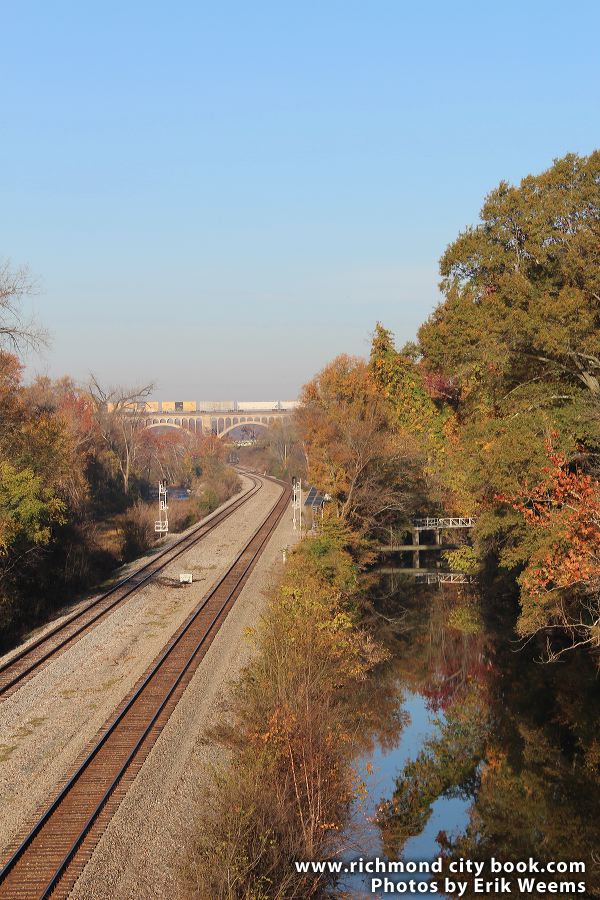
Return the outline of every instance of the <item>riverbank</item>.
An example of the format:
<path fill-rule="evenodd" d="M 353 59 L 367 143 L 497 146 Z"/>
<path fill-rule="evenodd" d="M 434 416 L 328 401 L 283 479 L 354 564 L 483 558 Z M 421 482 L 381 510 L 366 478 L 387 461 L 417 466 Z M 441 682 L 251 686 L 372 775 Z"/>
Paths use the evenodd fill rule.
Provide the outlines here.
<path fill-rule="evenodd" d="M 211 790 L 195 813 L 193 844 L 187 860 L 185 896 L 220 900 L 342 897 L 353 900 L 372 896 L 370 875 L 343 871 L 352 860 L 371 859 L 430 862 L 443 857 L 444 869 L 464 857 L 488 866 L 492 858 L 513 861 L 532 857 L 542 867 L 558 860 L 581 860 L 585 865 L 586 897 L 600 898 L 600 874 L 594 861 L 600 833 L 595 812 L 600 804 L 600 750 L 596 734 L 600 708 L 600 689 L 593 660 L 584 652 L 572 655 L 559 666 L 540 665 L 542 645 L 516 643 L 516 598 L 476 592 L 473 587 L 416 586 L 410 578 L 368 575 L 368 599 L 372 615 L 367 632 L 360 610 L 364 588 L 346 547 L 329 537 L 306 540 L 293 555 L 282 582 L 272 590 L 256 639 L 256 654 L 238 683 L 225 720 L 213 737 L 228 757 L 213 770 Z M 296 860 L 341 860 L 341 875 L 297 873 Z M 477 897 L 472 875 L 462 876 L 466 898 Z M 403 897 L 423 896 L 408 890 Z"/>
<path fill-rule="evenodd" d="M 370 707 L 372 721 L 393 705 L 383 695 L 372 692 L 372 675 L 387 655 L 361 624 L 357 600 L 358 572 L 349 550 L 350 535 L 340 523 L 329 522 L 318 536 L 306 538 L 291 555 L 281 582 L 271 592 L 255 637 L 256 652 L 237 684 L 227 717 L 213 735 L 228 757 L 213 773 L 211 790 L 196 813 L 195 837 L 187 859 L 187 895 L 218 900 L 277 898 L 288 900 L 318 896 L 329 884 L 322 876 L 297 874 L 295 860 L 323 858 L 336 850 L 349 809 L 362 789 L 350 761 L 374 726 L 364 712 Z"/>

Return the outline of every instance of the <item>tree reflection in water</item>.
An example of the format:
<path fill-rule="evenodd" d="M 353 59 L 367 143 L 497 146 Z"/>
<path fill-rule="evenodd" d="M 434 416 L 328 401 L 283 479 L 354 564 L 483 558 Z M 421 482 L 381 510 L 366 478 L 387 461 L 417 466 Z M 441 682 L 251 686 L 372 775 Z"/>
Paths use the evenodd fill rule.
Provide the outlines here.
<path fill-rule="evenodd" d="M 467 589 L 420 589 L 400 582 L 392 591 L 388 582 L 381 600 L 385 636 L 392 651 L 391 667 L 404 686 L 426 698 L 428 707 L 440 716 L 438 734 L 426 741 L 397 777 L 392 795 L 380 801 L 377 818 L 382 846 L 389 858 L 399 858 L 408 839 L 422 833 L 431 815 L 433 804 L 441 798 L 462 797 L 470 801 L 469 824 L 462 834 L 447 833 L 443 827 L 436 840 L 445 857 L 516 860 L 534 857 L 543 864 L 550 860 L 583 860 L 586 864 L 587 897 L 600 897 L 600 870 L 594 859 L 600 845 L 600 744 L 597 732 L 600 709 L 600 684 L 596 666 L 590 654 L 571 654 L 552 667 L 538 662 L 542 648 L 532 643 L 523 648 L 515 643 L 513 626 L 517 612 L 509 597 L 478 598 Z M 398 628 L 387 623 L 398 604 L 406 611 Z"/>

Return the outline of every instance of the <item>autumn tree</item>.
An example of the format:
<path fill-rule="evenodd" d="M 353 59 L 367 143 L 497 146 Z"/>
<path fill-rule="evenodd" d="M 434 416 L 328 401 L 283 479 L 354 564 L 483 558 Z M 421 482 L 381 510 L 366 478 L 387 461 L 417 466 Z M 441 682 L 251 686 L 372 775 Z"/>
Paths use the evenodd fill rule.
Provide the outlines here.
<path fill-rule="evenodd" d="M 520 577 L 522 611 L 518 625 L 521 634 L 528 635 L 539 633 L 546 635 L 548 657 L 554 659 L 568 649 L 585 644 L 598 648 L 600 644 L 600 484 L 596 478 L 569 464 L 565 456 L 548 445 L 548 464 L 544 467 L 542 481 L 531 487 L 523 486 L 520 494 L 511 498 L 512 505 L 523 517 L 528 552 L 525 567 Z M 557 630 L 571 637 L 567 645 L 553 641 Z"/>
<path fill-rule="evenodd" d="M 121 476 L 124 494 L 128 495 L 132 473 L 142 442 L 142 429 L 139 421 L 134 414 L 147 399 L 154 387 L 152 383 L 139 387 L 124 388 L 120 387 L 103 388 L 95 376 L 91 376 L 89 390 L 94 406 L 97 425 L 105 445 L 113 454 Z"/>
<path fill-rule="evenodd" d="M 361 529 L 404 515 L 414 501 L 413 492 L 418 480 L 418 449 L 412 440 L 393 433 L 390 429 L 387 407 L 379 392 L 368 365 L 360 359 L 343 355 L 338 357 L 304 387 L 296 417 L 305 452 L 309 479 L 331 498 L 336 514 Z"/>
<path fill-rule="evenodd" d="M 56 410 L 47 406 L 42 407 L 32 402 L 29 391 L 21 385 L 21 367 L 16 357 L 6 354 L 0 354 L 0 407 L 3 413 L 3 427 L 0 432 L 0 462 L 6 462 L 5 478 L 9 478 L 9 471 L 19 481 L 23 490 L 26 482 L 31 482 L 30 497 L 47 498 L 59 497 L 68 506 L 73 499 L 68 486 L 82 475 L 76 459 L 75 444 L 64 422 L 55 414 Z M 34 543 L 39 543 L 35 526 L 31 536 Z"/>
<path fill-rule="evenodd" d="M 26 404 L 33 422 L 49 418 L 60 425 L 68 445 L 69 468 L 66 473 L 63 488 L 71 510 L 81 517 L 86 515 L 88 502 L 90 498 L 90 486 L 88 480 L 88 470 L 92 459 L 102 456 L 104 449 L 94 416 L 94 405 L 89 394 L 68 377 L 53 380 L 45 376 L 40 376 L 22 390 L 23 403 Z"/>
<path fill-rule="evenodd" d="M 390 427 L 400 434 L 411 438 L 420 449 L 423 459 L 423 473 L 427 481 L 428 509 L 443 507 L 466 515 L 473 510 L 473 503 L 465 488 L 462 469 L 454 464 L 454 459 L 461 451 L 456 412 L 460 391 L 459 380 L 428 369 L 417 345 L 409 344 L 399 351 L 395 347 L 393 333 L 377 322 L 372 340 L 369 366 L 373 379 L 389 410 Z"/>
<path fill-rule="evenodd" d="M 303 470 L 303 458 L 301 444 L 296 424 L 292 421 L 274 421 L 269 427 L 261 438 L 260 444 L 268 450 L 270 458 L 270 470 L 281 477 L 285 477 L 292 466 L 292 470 L 297 474 Z"/>
<path fill-rule="evenodd" d="M 142 433 L 140 447 L 137 459 L 137 467 L 140 474 L 144 473 L 148 481 L 166 480 L 170 484 L 191 486 L 193 480 L 201 474 L 207 457 L 212 457 L 215 450 L 212 439 L 181 429 L 147 429 Z M 218 457 L 221 462 L 223 455 L 222 442 L 218 441 L 221 452 Z"/>
<path fill-rule="evenodd" d="M 22 420 L 25 411 L 20 390 L 23 367 L 16 355 L 0 351 L 0 417 L 2 424 L 0 431 L 0 452 L 4 446 L 8 446 L 12 434 Z"/>
<path fill-rule="evenodd" d="M 558 432 L 560 448 L 570 454 L 576 447 L 593 455 L 599 445 L 598 388 L 600 340 L 600 152 L 586 157 L 566 156 L 541 175 L 526 177 L 517 188 L 503 182 L 486 198 L 479 225 L 466 229 L 448 248 L 440 262 L 444 299 L 419 332 L 420 363 L 433 377 L 452 382 L 457 388 L 454 406 L 462 453 L 460 457 L 466 468 L 464 480 L 477 506 L 492 507 L 494 494 L 514 491 L 516 475 L 535 478 L 544 464 L 543 447 L 549 432 Z"/>
<path fill-rule="evenodd" d="M 407 348 L 403 351 L 396 350 L 392 333 L 377 322 L 371 345 L 370 368 L 374 381 L 380 392 L 389 402 L 393 412 L 394 424 L 419 438 L 430 458 L 442 451 L 446 442 L 446 426 L 452 414 L 450 403 L 457 398 L 457 384 L 455 380 L 430 373 L 415 358 L 414 348 Z"/>
<path fill-rule="evenodd" d="M 87 501 L 87 487 L 83 460 L 78 454 L 76 442 L 66 423 L 57 413 L 56 407 L 48 403 L 38 405 L 21 382 L 21 367 L 16 357 L 0 352 L 0 407 L 3 416 L 0 441 L 0 645 L 11 627 L 11 622 L 26 620 L 32 606 L 48 600 L 49 584 L 59 585 L 65 572 L 61 566 L 79 537 L 71 535 L 67 538 L 65 530 L 78 515 L 82 515 Z M 64 556 L 60 565 L 54 555 L 58 549 Z"/>
<path fill-rule="evenodd" d="M 600 447 L 599 412 L 600 342 L 600 152 L 584 157 L 569 154 L 540 175 L 525 177 L 517 187 L 502 182 L 484 201 L 480 224 L 466 229 L 447 249 L 440 263 L 444 299 L 419 331 L 418 364 L 425 384 L 437 391 L 436 405 L 441 403 L 453 412 L 445 449 L 436 458 L 443 481 L 461 500 L 461 505 L 479 516 L 474 538 L 479 555 L 517 576 L 535 553 L 530 524 L 513 505 L 499 502 L 498 497 L 520 497 L 524 486 L 545 483 L 546 445 L 551 434 L 556 452 L 571 460 L 577 459 L 584 474 L 592 474 Z M 530 605 L 529 592 L 521 581 L 523 605 Z M 449 396 L 444 386 L 453 385 L 455 396 Z"/>

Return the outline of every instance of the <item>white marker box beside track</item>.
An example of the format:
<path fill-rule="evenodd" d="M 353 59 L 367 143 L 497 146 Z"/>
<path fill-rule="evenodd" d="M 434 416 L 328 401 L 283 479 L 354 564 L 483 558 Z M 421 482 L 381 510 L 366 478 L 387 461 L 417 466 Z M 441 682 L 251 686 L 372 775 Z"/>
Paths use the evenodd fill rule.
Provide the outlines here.
<path fill-rule="evenodd" d="M 179 578 L 180 583 L 187 583 L 191 584 L 193 581 L 193 574 L 191 573 L 180 573 Z"/>

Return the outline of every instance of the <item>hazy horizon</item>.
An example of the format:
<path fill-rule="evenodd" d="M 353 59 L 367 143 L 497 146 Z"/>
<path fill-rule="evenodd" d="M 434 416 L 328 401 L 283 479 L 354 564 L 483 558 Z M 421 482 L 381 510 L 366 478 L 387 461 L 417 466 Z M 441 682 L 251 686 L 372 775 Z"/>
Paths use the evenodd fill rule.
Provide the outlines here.
<path fill-rule="evenodd" d="M 50 351 L 27 360 L 27 372 L 86 379 L 91 371 L 108 384 L 156 382 L 156 399 L 294 399 L 303 383 L 340 351 L 364 356 L 377 319 L 395 332 L 399 344 L 411 340 L 438 300 L 438 258 L 462 228 L 475 221 L 486 193 L 504 179 L 513 182 L 544 169 L 565 152 L 591 153 L 597 141 L 596 39 L 600 6 L 582 3 L 576 16 L 566 6 L 538 2 L 489 8 L 473 3 L 406 7 L 390 0 L 368 6 L 354 2 L 298 5 L 225 3 L 214 6 L 181 2 L 167 11 L 141 3 L 89 5 L 27 3 L 5 9 L 1 88 L 5 120 L 1 145 L 3 210 L 0 235 L 0 258 L 28 266 L 41 287 L 33 306 L 54 339 Z M 577 41 L 567 67 L 556 65 L 564 45 Z"/>

